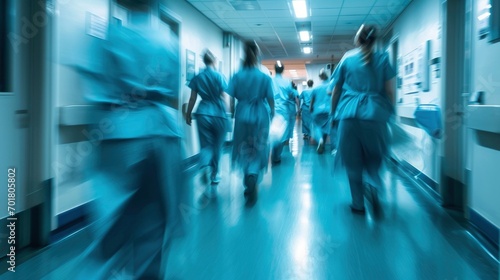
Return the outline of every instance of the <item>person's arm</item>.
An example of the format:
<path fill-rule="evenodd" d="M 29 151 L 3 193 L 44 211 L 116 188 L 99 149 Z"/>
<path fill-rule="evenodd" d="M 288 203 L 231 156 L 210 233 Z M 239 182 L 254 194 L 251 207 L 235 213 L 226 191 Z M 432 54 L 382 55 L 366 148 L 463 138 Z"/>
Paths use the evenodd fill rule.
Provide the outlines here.
<path fill-rule="evenodd" d="M 267 101 L 269 105 L 270 109 L 271 118 L 273 118 L 275 114 L 275 104 L 274 99 L 273 97 L 269 97 L 268 96 Z"/>
<path fill-rule="evenodd" d="M 336 84 L 333 90 L 331 101 L 331 110 L 330 115 L 334 115 L 339 101 L 342 90 L 342 86 L 338 84 Z"/>
<path fill-rule="evenodd" d="M 191 94 L 188 105 L 186 116 L 186 123 L 187 125 L 191 125 L 192 121 L 192 116 L 191 118 L 192 111 L 196 102 L 197 98 L 197 93 L 195 90 L 191 90 Z"/>
<path fill-rule="evenodd" d="M 313 109 L 315 101 L 315 96 L 313 95 L 311 96 L 310 107 L 310 112 L 313 113 Z"/>
<path fill-rule="evenodd" d="M 391 79 L 386 81 L 385 84 L 385 90 L 387 97 L 389 100 L 392 106 L 395 106 L 395 96 L 394 92 L 395 84 L 395 78 L 393 78 Z"/>

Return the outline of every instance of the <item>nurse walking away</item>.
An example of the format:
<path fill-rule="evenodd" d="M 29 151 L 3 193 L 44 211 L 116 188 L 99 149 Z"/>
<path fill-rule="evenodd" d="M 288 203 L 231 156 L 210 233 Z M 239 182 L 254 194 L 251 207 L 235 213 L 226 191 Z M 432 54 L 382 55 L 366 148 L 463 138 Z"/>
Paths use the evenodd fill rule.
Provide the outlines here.
<path fill-rule="evenodd" d="M 245 42 L 245 58 L 242 69 L 234 75 L 230 81 L 227 93 L 235 98 L 238 101 L 235 112 L 235 122 L 234 126 L 232 159 L 235 166 L 241 170 L 244 176 L 244 185 L 245 189 L 244 194 L 248 201 L 246 202 L 255 202 L 257 191 L 257 183 L 262 177 L 267 167 L 269 158 L 269 147 L 268 143 L 270 124 L 270 120 L 274 113 L 273 83 L 271 77 L 262 72 L 259 68 L 259 62 L 260 50 L 258 46 L 255 42 Z"/>
<path fill-rule="evenodd" d="M 317 153 L 321 155 L 324 151 L 324 147 L 331 128 L 330 122 L 331 100 L 331 92 L 328 92 L 327 89 L 329 85 L 328 80 L 328 75 L 324 69 L 320 69 L 319 77 L 322 82 L 320 85 L 313 89 L 311 94 L 310 111 L 313 121 L 313 136 L 314 140 L 318 142 Z"/>
<path fill-rule="evenodd" d="M 313 80 L 308 80 L 307 83 L 308 88 L 302 91 L 302 92 L 299 97 L 300 103 L 300 107 L 302 122 L 302 127 L 303 139 L 308 139 L 311 134 L 311 118 L 310 109 L 311 95 L 313 88 L 313 84 L 314 84 Z"/>
<path fill-rule="evenodd" d="M 394 111 L 393 80 L 395 73 L 389 62 L 387 53 L 372 50 L 377 37 L 376 27 L 362 25 L 355 37 L 355 43 L 357 48 L 347 52 L 342 59 L 333 74 L 332 81 L 334 87 L 332 101 L 332 112 L 335 112 L 335 119 L 339 120 L 338 135 L 338 154 L 340 162 L 345 166 L 349 181 L 352 199 L 351 210 L 355 213 L 365 213 L 364 198 L 363 171 L 368 175 L 367 190 L 367 197 L 371 202 L 375 213 L 379 210 L 378 192 L 382 186 L 382 181 L 379 174 L 383 159 L 388 151 L 388 139 L 387 123 Z"/>
<path fill-rule="evenodd" d="M 272 163 L 277 163 L 281 162 L 281 156 L 284 144 L 286 146 L 289 139 L 293 137 L 293 131 L 295 123 L 297 109 L 299 106 L 298 95 L 297 91 L 293 87 L 291 81 L 283 77 L 282 74 L 285 68 L 281 61 L 277 61 L 275 64 L 275 76 L 273 80 L 274 86 L 274 96 L 276 103 L 276 113 L 282 116 L 286 124 L 286 128 L 282 139 L 276 143 L 273 143 L 272 158 Z"/>
<path fill-rule="evenodd" d="M 130 26 L 110 26 L 107 41 L 102 41 L 104 45 L 92 69 L 76 67 L 85 75 L 92 86 L 87 95 L 103 114 L 99 126 L 105 121 L 109 129 L 100 143 L 93 184 L 97 193 L 95 212 L 97 219 L 93 225 L 96 235 L 93 242 L 82 255 L 70 279 L 109 279 L 119 275 L 127 275 L 136 279 L 162 279 L 169 246 L 174 233 L 180 223 L 179 200 L 180 190 L 185 189 L 181 165 L 181 133 L 176 106 L 178 99 L 178 72 L 179 63 L 174 35 L 167 36 L 150 27 L 149 8 L 145 1 L 135 2 L 130 1 L 131 11 L 134 16 Z"/>
<path fill-rule="evenodd" d="M 221 157 L 221 153 L 228 127 L 228 121 L 226 113 L 226 104 L 224 100 L 224 93 L 227 87 L 227 83 L 222 75 L 216 71 L 214 66 L 216 58 L 208 49 L 202 57 L 206 67 L 202 72 L 192 79 L 189 85 L 191 89 L 191 94 L 187 110 L 186 119 L 186 124 L 191 125 L 192 121 L 192 113 L 198 94 L 202 99 L 196 111 L 196 117 L 201 148 L 199 164 L 202 171 L 202 179 L 205 184 L 211 183 L 214 186 L 220 182 L 219 167 L 219 162 Z M 214 187 L 211 192 L 215 191 Z"/>

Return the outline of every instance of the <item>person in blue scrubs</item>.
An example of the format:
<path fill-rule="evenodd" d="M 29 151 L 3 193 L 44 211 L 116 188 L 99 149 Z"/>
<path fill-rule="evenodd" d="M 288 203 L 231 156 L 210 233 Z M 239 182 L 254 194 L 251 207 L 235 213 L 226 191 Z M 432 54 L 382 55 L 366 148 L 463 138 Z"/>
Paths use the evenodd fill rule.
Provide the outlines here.
<path fill-rule="evenodd" d="M 199 165 L 202 172 L 202 179 L 205 184 L 211 181 L 212 185 L 216 185 L 220 182 L 219 167 L 219 163 L 226 133 L 229 125 L 226 112 L 226 104 L 224 100 L 224 93 L 227 88 L 227 84 L 222 74 L 218 73 L 215 69 L 215 64 L 216 58 L 208 49 L 203 56 L 203 60 L 206 66 L 204 70 L 192 79 L 189 84 L 191 90 L 191 94 L 186 115 L 186 123 L 191 126 L 192 118 L 192 112 L 198 96 L 199 95 L 202 99 L 195 114 L 198 128 L 199 138 L 201 148 L 200 153 Z"/>
<path fill-rule="evenodd" d="M 270 123 L 271 119 L 274 114 L 274 99 L 273 82 L 270 76 L 264 73 L 260 69 L 259 62 L 260 50 L 257 44 L 253 41 L 245 43 L 245 58 L 242 69 L 235 74 L 231 79 L 228 88 L 227 93 L 236 99 L 237 103 L 234 116 L 235 120 L 234 126 L 232 160 L 234 165 L 241 170 L 244 176 L 243 182 L 245 187 L 244 195 L 248 199 L 247 202 L 254 202 L 257 194 L 257 184 L 266 170 L 269 158 L 269 137 Z"/>
<path fill-rule="evenodd" d="M 275 143 L 273 143 L 272 158 L 272 163 L 277 163 L 281 162 L 281 156 L 283 148 L 293 136 L 293 131 L 295 123 L 297 110 L 299 106 L 298 93 L 293 87 L 291 81 L 283 77 L 282 74 L 285 68 L 281 61 L 277 61 L 275 64 L 275 77 L 273 78 L 274 88 L 274 96 L 276 103 L 276 113 L 282 116 L 286 123 L 286 128 L 282 140 Z"/>
<path fill-rule="evenodd" d="M 321 155 L 324 151 L 325 144 L 329 135 L 331 126 L 330 120 L 331 102 L 331 92 L 328 92 L 327 89 L 329 85 L 328 79 L 328 75 L 323 68 L 321 69 L 319 75 L 320 80 L 322 81 L 321 84 L 314 88 L 311 94 L 310 111 L 312 116 L 313 124 L 313 136 L 314 140 L 318 143 L 317 152 Z"/>
<path fill-rule="evenodd" d="M 387 123 L 394 111 L 394 99 L 393 86 L 395 73 L 389 62 L 388 54 L 380 51 L 375 51 L 373 47 L 377 38 L 377 31 L 375 27 L 362 25 L 355 37 L 356 48 L 346 53 L 333 73 L 332 81 L 334 85 L 332 101 L 332 112 L 335 112 L 335 119 L 339 120 L 338 133 L 338 148 L 337 159 L 346 169 L 350 186 L 352 199 L 351 210 L 356 213 L 365 213 L 363 173 L 366 173 L 367 198 L 372 204 L 374 211 L 379 211 L 378 191 L 382 186 L 382 181 L 379 173 L 382 165 L 383 159 L 388 151 L 388 139 Z"/>
<path fill-rule="evenodd" d="M 299 97 L 300 103 L 300 109 L 302 121 L 302 127 L 303 139 L 309 139 L 309 138 L 311 134 L 311 123 L 312 119 L 310 112 L 310 108 L 311 96 L 313 88 L 314 83 L 313 80 L 308 80 L 307 83 L 308 88 L 302 91 L 302 92 Z"/>
<path fill-rule="evenodd" d="M 83 66 L 74 67 L 85 77 L 82 81 L 89 85 L 87 97 L 98 110 L 95 116 L 98 120 L 91 129 L 97 136 L 94 140 L 97 158 L 92 182 L 95 186 L 96 196 L 93 212 L 97 220 L 92 224 L 95 235 L 92 243 L 82 255 L 71 279 L 110 279 L 118 275 L 127 275 L 135 279 L 163 279 L 164 267 L 172 238 L 182 224 L 179 206 L 182 190 L 186 188 L 181 162 L 183 158 L 178 113 L 176 107 L 178 103 L 179 73 L 178 41 L 174 34 L 170 36 L 150 27 L 149 14 L 150 7 L 142 3 L 130 2 L 131 11 L 136 16 L 129 26 L 110 25 L 106 40 L 101 41 L 102 47 L 92 55 L 95 63 L 91 67 Z"/>

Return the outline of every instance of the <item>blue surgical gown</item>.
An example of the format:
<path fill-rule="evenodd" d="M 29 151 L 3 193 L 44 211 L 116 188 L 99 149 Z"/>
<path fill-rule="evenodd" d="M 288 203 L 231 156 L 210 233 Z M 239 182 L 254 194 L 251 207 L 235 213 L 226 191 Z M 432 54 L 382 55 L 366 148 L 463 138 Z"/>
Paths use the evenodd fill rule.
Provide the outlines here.
<path fill-rule="evenodd" d="M 262 72 L 259 68 L 253 67 L 245 67 L 233 76 L 229 84 L 227 93 L 232 96 L 238 101 L 235 112 L 235 120 L 233 138 L 233 149 L 232 158 L 237 167 L 241 169 L 245 175 L 252 174 L 261 175 L 268 165 L 269 147 L 268 143 L 270 123 L 270 116 L 269 105 L 266 99 L 273 99 L 273 83 L 271 77 Z"/>

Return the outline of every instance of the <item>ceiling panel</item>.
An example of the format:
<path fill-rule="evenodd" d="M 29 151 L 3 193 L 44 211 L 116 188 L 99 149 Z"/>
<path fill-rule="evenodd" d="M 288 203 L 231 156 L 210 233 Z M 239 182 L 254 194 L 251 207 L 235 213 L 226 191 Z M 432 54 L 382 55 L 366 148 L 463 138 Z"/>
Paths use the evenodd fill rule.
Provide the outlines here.
<path fill-rule="evenodd" d="M 371 11 L 372 7 L 355 7 L 353 8 L 342 8 L 340 12 L 340 15 L 366 15 Z"/>
<path fill-rule="evenodd" d="M 307 0 L 311 14 L 307 19 L 295 19 L 289 6 L 290 0 L 241 0 L 241 8 L 248 8 L 245 2 L 256 4 L 260 10 L 237 10 L 230 4 L 231 0 L 186 0 L 202 13 L 225 31 L 237 33 L 240 37 L 250 40 L 254 39 L 258 41 L 263 51 L 264 57 L 297 58 L 303 63 L 306 59 L 313 61 L 331 59 L 332 54 L 336 57 L 340 56 L 347 50 L 353 48 L 353 38 L 360 25 L 364 23 L 374 24 L 382 29 L 387 27 L 412 0 Z M 302 53 L 295 23 L 302 21 L 310 22 L 312 38 L 313 53 L 307 55 Z"/>
<path fill-rule="evenodd" d="M 338 8 L 342 7 L 344 0 L 336 0 L 318 1 L 311 1 L 313 0 L 309 1 L 312 9 L 316 9 L 333 8 Z"/>
<path fill-rule="evenodd" d="M 279 10 L 267 10 L 263 12 L 267 17 L 271 19 L 274 18 L 288 18 L 292 20 L 293 20 L 293 18 L 289 10 L 287 9 L 283 9 Z"/>
<path fill-rule="evenodd" d="M 352 1 L 352 0 L 350 1 L 344 1 L 343 6 L 344 8 L 353 7 L 358 7 L 362 6 L 367 7 L 371 7 L 375 4 L 376 0 L 358 0 Z"/>
<path fill-rule="evenodd" d="M 285 9 L 289 9 L 288 5 L 286 1 L 279 1 L 273 0 L 275 1 L 258 1 L 261 8 L 261 10 L 270 10 Z"/>
<path fill-rule="evenodd" d="M 312 17 L 323 16 L 335 16 L 339 15 L 341 9 L 312 9 L 311 13 Z"/>

